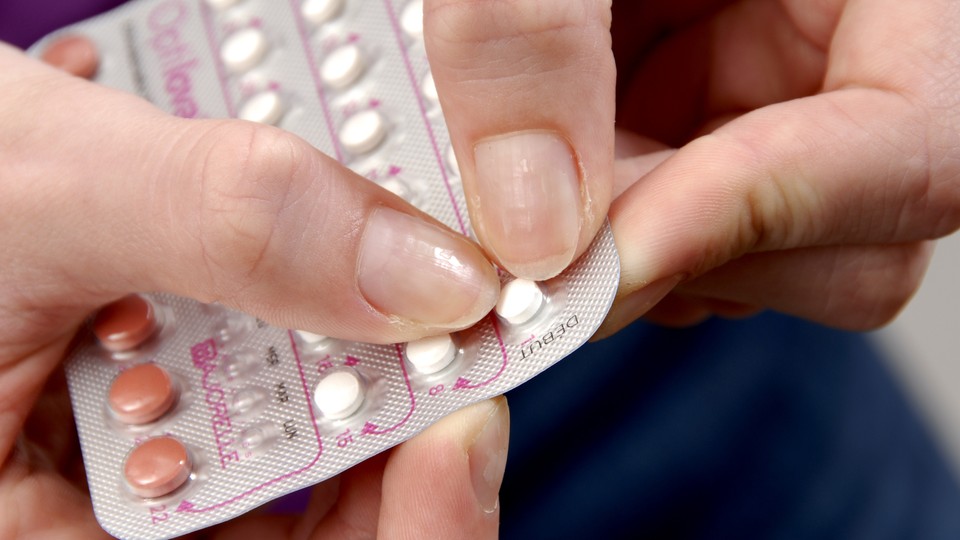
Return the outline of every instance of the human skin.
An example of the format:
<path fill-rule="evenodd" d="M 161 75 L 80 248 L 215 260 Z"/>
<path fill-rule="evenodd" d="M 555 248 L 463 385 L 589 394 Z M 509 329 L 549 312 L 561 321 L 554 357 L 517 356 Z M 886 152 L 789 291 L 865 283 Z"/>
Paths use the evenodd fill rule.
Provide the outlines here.
<path fill-rule="evenodd" d="M 615 197 L 609 215 L 622 262 L 618 299 L 597 337 L 608 336 L 641 316 L 666 324 L 692 324 L 712 314 L 743 316 L 768 308 L 845 329 L 871 329 L 890 321 L 916 291 L 929 259 L 932 239 L 951 233 L 960 225 L 957 98 L 960 49 L 955 30 L 959 7 L 948 0 L 901 3 L 890 0 L 691 0 L 668 2 L 650 0 L 525 2 L 440 0 L 426 3 L 427 49 L 457 153 L 479 238 L 494 260 L 499 260 L 497 227 L 486 222 L 483 206 L 505 188 L 513 196 L 515 183 L 501 181 L 523 167 L 476 167 L 489 152 L 480 140 L 504 138 L 503 127 L 560 134 L 581 159 L 581 191 L 601 209 L 607 193 Z M 615 184 L 608 186 L 604 162 L 610 147 L 609 116 L 615 107 L 617 124 Z M 540 235 L 565 219 L 558 208 L 534 207 L 561 218 L 533 221 L 528 227 Z M 506 225 L 499 230 L 523 231 L 522 225 Z M 608 85 L 617 76 L 615 93 Z"/>
<path fill-rule="evenodd" d="M 166 290 L 259 313 L 274 323 L 370 341 L 400 341 L 469 325 L 487 313 L 497 297 L 497 274 L 477 246 L 342 167 L 287 133 L 239 122 L 189 122 L 165 116 L 144 102 L 45 67 L 0 43 L 0 202 L 0 265 L 4 270 L 0 301 L 0 538 L 107 538 L 93 515 L 60 362 L 77 328 L 95 307 L 129 290 Z M 292 516 L 256 511 L 198 534 L 206 538 L 347 538 L 496 537 L 499 517 L 498 493 L 506 458 L 510 418 L 504 397 L 460 409 L 409 441 L 313 488 L 307 511 Z M 82 39 L 46 58 L 76 76 L 94 74 L 96 57 Z M 431 275 L 428 288 L 395 283 L 378 261 L 407 256 L 410 268 Z M 378 297 L 382 290 L 400 285 L 406 304 Z M 339 260 L 325 256 L 331 249 L 348 255 Z M 441 249 L 448 257 L 422 259 Z"/>
<path fill-rule="evenodd" d="M 687 325 L 713 313 L 743 315 L 765 307 L 844 329 L 871 329 L 890 321 L 918 288 L 935 240 L 960 226 L 960 41 L 956 33 L 960 7 L 953 1 L 910 2 L 847 0 L 712 1 L 692 0 L 684 2 L 621 2 L 614 5 L 614 49 L 621 68 L 618 95 L 619 162 L 610 217 L 623 267 L 617 301 L 600 334 L 607 336 L 644 313 L 655 321 Z"/>
<path fill-rule="evenodd" d="M 929 257 L 930 241 L 960 226 L 960 181 L 957 102 L 960 67 L 959 6 L 948 0 L 897 2 L 889 0 L 688 0 L 680 2 L 556 0 L 426 0 L 425 7 L 426 44 L 462 171 L 472 219 L 486 255 L 510 271 L 536 279 L 554 275 L 586 248 L 614 196 L 609 215 L 623 266 L 618 298 L 600 334 L 609 335 L 641 315 L 670 324 L 689 324 L 713 313 L 736 316 L 766 307 L 847 329 L 873 328 L 890 320 L 916 290 Z M 36 239 L 26 217 L 58 199 L 58 186 L 40 183 L 3 185 L 19 197 L 0 223 L 22 236 L 3 256 L 12 269 L 17 261 L 37 260 L 45 264 L 25 265 L 4 285 L 5 360 L 0 378 L 0 441 L 8 454 L 45 378 L 59 360 L 71 334 L 88 310 L 123 291 L 158 288 L 206 299 L 219 299 L 280 324 L 357 338 L 394 339 L 467 323 L 488 306 L 487 296 L 461 292 L 463 303 L 440 322 L 408 317 L 384 317 L 370 301 L 338 320 L 297 298 L 289 305 L 271 304 L 246 273 L 230 274 L 232 265 L 197 263 L 209 255 L 249 262 L 261 260 L 260 250 L 243 251 L 228 243 L 171 269 L 148 264 L 155 241 L 143 230 L 129 230 L 129 275 L 89 263 L 104 274 L 91 282 L 82 255 L 68 269 L 51 262 L 73 253 L 55 238 Z M 32 80 L 50 85 L 23 87 L 20 97 L 72 96 L 77 83 L 30 69 Z M 21 472 L 15 485 L 62 491 L 64 479 L 30 473 L 37 463 L 8 460 L 5 470 Z M 350 189 L 344 200 L 389 207 L 417 220 L 429 220 L 378 191 Z M 144 127 L 171 125 L 113 92 L 91 102 L 116 101 Z M 256 136 L 276 143 L 266 157 L 307 150 L 274 131 L 257 129 Z M 198 268 L 248 284 L 226 287 L 232 280 L 199 274 L 195 290 L 180 290 L 182 269 Z M 89 514 L 81 491 L 75 491 L 68 516 Z M 264 228 L 243 218 L 232 225 L 256 239 Z M 27 162 L 5 178 L 27 178 L 39 165 Z M 491 290 L 477 261 L 475 291 Z M 345 252 L 356 254 L 363 235 L 349 236 Z M 356 267 L 332 269 L 331 276 L 356 276 Z M 73 204 L 52 215 L 52 224 L 69 217 Z M 26 116 L 11 95 L 6 113 Z M 271 201 L 255 189 L 243 202 Z M 30 142 L 15 131 L 6 144 Z M 454 245 L 475 257 L 472 247 L 450 238 Z M 371 473 L 372 491 L 387 479 Z M 106 205 L 104 220 L 124 210 Z M 316 167 L 329 172 L 331 166 L 315 155 Z M 254 214 L 266 218 L 284 204 Z M 360 230 L 364 217 L 347 221 Z M 73 117 L 54 125 L 71 127 Z M 615 107 L 619 133 L 612 128 Z"/>

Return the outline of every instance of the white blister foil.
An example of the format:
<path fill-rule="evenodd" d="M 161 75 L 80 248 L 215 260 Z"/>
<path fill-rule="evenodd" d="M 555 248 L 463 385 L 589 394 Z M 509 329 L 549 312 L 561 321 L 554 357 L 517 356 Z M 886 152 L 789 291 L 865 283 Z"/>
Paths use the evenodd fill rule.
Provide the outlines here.
<path fill-rule="evenodd" d="M 516 288 L 523 295 L 502 302 L 506 317 L 494 315 L 446 340 L 415 345 L 408 359 L 406 346 L 354 343 L 269 326 L 247 315 L 168 295 L 146 295 L 162 323 L 155 335 L 134 351 L 110 353 L 86 335 L 66 365 L 70 390 L 96 517 L 108 532 L 122 538 L 161 538 L 175 536 L 225 521 L 283 495 L 324 480 L 411 437 L 451 411 L 514 388 L 572 352 L 592 335 L 610 308 L 619 278 L 619 262 L 608 225 L 581 259 L 556 279 Z M 360 174 L 404 198 L 457 231 L 471 236 L 462 188 L 422 42 L 422 3 L 416 0 L 140 0 L 51 35 L 32 49 L 38 53 L 49 39 L 65 33 L 84 35 L 97 43 L 102 59 L 96 82 L 138 94 L 172 114 L 188 118 L 239 118 L 274 124 L 300 136 Z M 163 367 L 177 387 L 177 402 L 158 419 L 136 427 L 119 423 L 106 404 L 111 385 L 120 372 L 146 362 Z M 131 489 L 124 477 L 125 462 L 139 444 L 166 435 L 186 449 L 188 477 L 170 493 L 146 498 Z"/>

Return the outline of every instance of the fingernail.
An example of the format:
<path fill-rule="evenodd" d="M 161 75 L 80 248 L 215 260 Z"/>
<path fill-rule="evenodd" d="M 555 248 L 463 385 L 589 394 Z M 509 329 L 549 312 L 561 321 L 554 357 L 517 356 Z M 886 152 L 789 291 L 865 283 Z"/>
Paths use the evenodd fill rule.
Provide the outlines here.
<path fill-rule="evenodd" d="M 518 277 L 535 280 L 542 280 L 555 276 L 573 261 L 579 237 L 581 205 L 581 189 L 577 163 L 570 145 L 557 134 L 546 132 L 522 132 L 482 141 L 475 146 L 477 197 L 473 202 L 481 238 L 505 269 Z"/>
<path fill-rule="evenodd" d="M 362 237 L 358 263 L 358 287 L 367 302 L 384 314 L 439 328 L 462 328 L 478 321 L 492 309 L 499 295 L 499 282 L 495 271 L 479 249 L 465 238 L 409 215 L 386 207 L 382 207 L 373 211 L 369 217 Z"/>
<path fill-rule="evenodd" d="M 55 40 L 50 46 L 45 49 L 42 55 L 42 60 L 48 64 L 68 72 L 79 77 L 88 79 L 93 77 L 99 65 L 99 56 L 95 45 L 87 38 L 80 36 L 67 36 Z"/>
<path fill-rule="evenodd" d="M 499 492 L 503 479 L 508 451 L 509 435 L 509 415 L 505 397 L 493 399 L 494 408 L 489 414 L 484 426 L 472 443 L 468 451 L 471 478 L 478 501 L 483 511 L 488 514 L 496 511 L 499 505 Z"/>
<path fill-rule="evenodd" d="M 655 281 L 634 292 L 615 300 L 614 304 L 603 323 L 595 334 L 593 339 L 601 339 L 611 336 L 637 319 L 647 312 L 668 294 L 684 278 L 681 274 Z"/>

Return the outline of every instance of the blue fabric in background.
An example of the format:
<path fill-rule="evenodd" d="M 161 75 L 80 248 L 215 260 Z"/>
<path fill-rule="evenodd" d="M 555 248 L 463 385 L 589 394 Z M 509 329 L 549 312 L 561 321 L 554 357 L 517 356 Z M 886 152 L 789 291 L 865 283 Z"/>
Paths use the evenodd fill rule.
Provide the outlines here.
<path fill-rule="evenodd" d="M 511 448 L 501 500 L 503 539 L 565 538 L 743 539 L 960 540 L 960 491 L 942 456 L 873 348 L 862 335 L 834 331 L 782 316 L 770 314 L 743 321 L 714 320 L 687 330 L 667 330 L 640 323 L 606 341 L 589 345 L 509 395 L 512 415 Z M 121 0 L 0 0 L 0 39 L 24 47 L 58 27 L 121 4 Z M 276 508 L 303 508 L 305 492 L 280 500 Z"/>
<path fill-rule="evenodd" d="M 502 495 L 502 537 L 507 540 L 536 538 L 805 539 L 960 539 L 960 492 L 948 466 L 869 341 L 861 335 L 830 330 L 781 315 L 769 314 L 742 321 L 713 320 L 692 329 L 668 330 L 639 323 L 609 340 L 587 346 L 532 381 L 511 392 L 511 448 Z"/>

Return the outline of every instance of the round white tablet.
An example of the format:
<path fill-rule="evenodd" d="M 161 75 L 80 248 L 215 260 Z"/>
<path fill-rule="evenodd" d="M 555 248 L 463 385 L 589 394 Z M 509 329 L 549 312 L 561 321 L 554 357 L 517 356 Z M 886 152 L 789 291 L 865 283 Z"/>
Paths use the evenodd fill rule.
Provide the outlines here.
<path fill-rule="evenodd" d="M 437 89 L 432 72 L 428 72 L 423 78 L 421 82 L 421 90 L 424 96 L 429 100 L 435 103 L 439 102 L 438 90 Z"/>
<path fill-rule="evenodd" d="M 447 164 L 451 171 L 456 174 L 460 174 L 458 162 L 454 149 L 452 145 L 447 148 L 446 157 Z"/>
<path fill-rule="evenodd" d="M 320 346 L 325 344 L 331 339 L 327 336 L 313 333 L 301 330 L 296 330 L 295 332 L 301 341 L 306 345 L 312 347 Z"/>
<path fill-rule="evenodd" d="M 336 49 L 324 60 L 320 71 L 321 79 L 332 88 L 341 89 L 355 82 L 364 71 L 367 63 L 363 53 L 356 44 L 347 44 Z"/>
<path fill-rule="evenodd" d="M 217 10 L 225 10 L 233 6 L 239 2 L 239 0 L 207 0 L 207 4 L 211 7 Z"/>
<path fill-rule="evenodd" d="M 504 285 L 495 309 L 498 316 L 509 323 L 515 325 L 521 325 L 533 319 L 540 311 L 544 303 L 544 295 L 538 284 L 533 281 L 522 279 L 516 279 Z"/>
<path fill-rule="evenodd" d="M 314 391 L 314 401 L 324 417 L 333 420 L 347 418 L 358 410 L 363 401 L 363 387 L 359 378 L 354 372 L 345 370 L 330 373 L 319 381 Z"/>
<path fill-rule="evenodd" d="M 301 6 L 301 14 L 307 20 L 316 25 L 320 25 L 330 21 L 339 15 L 343 8 L 344 0 L 305 0 Z"/>
<path fill-rule="evenodd" d="M 412 0 L 403 9 L 400 19 L 401 26 L 406 34 L 413 38 L 418 39 L 423 37 L 423 0 Z"/>
<path fill-rule="evenodd" d="M 353 115 L 344 123 L 339 132 L 339 138 L 342 145 L 351 153 L 360 154 L 368 152 L 376 148 L 383 140 L 387 133 L 386 123 L 382 115 L 375 109 L 368 109 Z"/>
<path fill-rule="evenodd" d="M 401 180 L 394 177 L 390 177 L 385 180 L 377 182 L 380 186 L 394 194 L 410 202 L 411 192 L 407 185 Z"/>
<path fill-rule="evenodd" d="M 255 94 L 243 104 L 238 114 L 240 119 L 271 125 L 276 124 L 282 116 L 284 111 L 283 99 L 278 92 L 268 90 Z"/>
<path fill-rule="evenodd" d="M 265 34 L 259 29 L 250 27 L 238 31 L 230 35 L 223 43 L 221 49 L 221 58 L 225 66 L 233 73 L 246 71 L 254 67 L 262 60 L 269 48 L 269 44 Z"/>
<path fill-rule="evenodd" d="M 405 353 L 407 358 L 417 371 L 427 374 L 437 373 L 447 367 L 456 358 L 457 348 L 450 335 L 433 336 L 406 343 Z"/>

